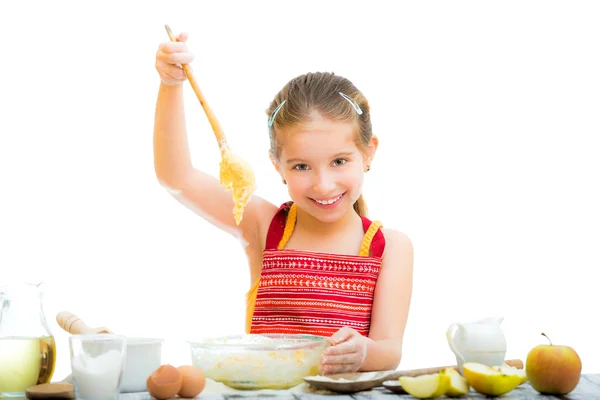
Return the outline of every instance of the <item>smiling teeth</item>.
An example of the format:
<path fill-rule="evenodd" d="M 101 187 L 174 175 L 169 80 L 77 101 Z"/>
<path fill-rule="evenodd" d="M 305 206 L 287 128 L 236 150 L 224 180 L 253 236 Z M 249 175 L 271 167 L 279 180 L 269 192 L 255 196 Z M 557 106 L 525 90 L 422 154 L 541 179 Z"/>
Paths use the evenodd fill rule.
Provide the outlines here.
<path fill-rule="evenodd" d="M 339 200 L 342 196 L 341 195 L 337 197 L 337 198 L 324 201 L 319 200 L 315 200 L 317 203 L 325 205 L 329 205 L 334 203 Z"/>

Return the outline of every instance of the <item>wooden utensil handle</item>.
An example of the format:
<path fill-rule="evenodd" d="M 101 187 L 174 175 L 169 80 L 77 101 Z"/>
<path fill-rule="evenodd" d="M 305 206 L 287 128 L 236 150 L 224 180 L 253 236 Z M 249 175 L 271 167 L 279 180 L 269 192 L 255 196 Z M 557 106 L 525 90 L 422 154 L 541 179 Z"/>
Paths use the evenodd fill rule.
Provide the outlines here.
<path fill-rule="evenodd" d="M 458 369 L 457 365 L 449 365 L 447 366 L 435 367 L 429 368 L 417 369 L 401 371 L 397 371 L 390 374 L 386 379 L 392 380 L 397 379 L 402 376 L 412 376 L 414 377 L 422 375 L 439 373 L 446 368 L 453 368 Z M 506 360 L 504 363 L 512 367 L 523 369 L 523 362 L 517 358 L 513 360 Z"/>
<path fill-rule="evenodd" d="M 83 322 L 79 317 L 72 313 L 66 311 L 62 311 L 57 314 L 56 319 L 59 326 L 67 332 L 73 334 L 84 334 L 107 333 L 111 333 L 107 328 L 101 327 L 94 328 L 90 327 Z"/>
<path fill-rule="evenodd" d="M 182 67 L 198 99 L 210 123 L 222 153 L 228 145 L 223 131 L 216 117 L 209 106 L 200 89 L 195 79 L 191 70 L 187 64 L 183 64 Z M 172 42 L 176 42 L 177 38 L 173 34 L 169 26 L 165 24 L 165 28 Z"/>

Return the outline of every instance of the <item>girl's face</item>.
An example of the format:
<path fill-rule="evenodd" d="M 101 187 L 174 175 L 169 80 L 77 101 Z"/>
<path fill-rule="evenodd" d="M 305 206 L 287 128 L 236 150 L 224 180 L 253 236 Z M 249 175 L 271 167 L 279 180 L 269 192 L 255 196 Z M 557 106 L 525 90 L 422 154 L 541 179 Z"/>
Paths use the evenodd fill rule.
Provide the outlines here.
<path fill-rule="evenodd" d="M 291 199 L 302 209 L 323 222 L 332 222 L 341 218 L 351 209 L 362 192 L 363 179 L 366 167 L 370 162 L 376 146 L 376 139 L 371 142 L 369 154 L 364 154 L 356 144 L 357 134 L 355 124 L 348 122 L 339 122 L 326 119 L 314 113 L 311 120 L 279 131 L 280 156 L 278 161 L 273 164 L 287 184 Z"/>

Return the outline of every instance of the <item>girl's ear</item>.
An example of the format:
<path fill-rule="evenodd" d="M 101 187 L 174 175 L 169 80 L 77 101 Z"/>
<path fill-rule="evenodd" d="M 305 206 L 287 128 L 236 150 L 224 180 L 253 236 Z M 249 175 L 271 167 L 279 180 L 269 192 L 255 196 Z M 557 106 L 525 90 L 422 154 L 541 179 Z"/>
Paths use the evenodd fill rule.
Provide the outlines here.
<path fill-rule="evenodd" d="M 374 157 L 379 144 L 379 141 L 377 136 L 373 135 L 369 143 L 365 161 L 366 164 L 369 165 L 371 164 Z"/>
<path fill-rule="evenodd" d="M 271 151 L 269 149 L 269 159 L 270 159 L 278 174 L 284 179 L 282 173 L 279 162 L 275 159 Z"/>

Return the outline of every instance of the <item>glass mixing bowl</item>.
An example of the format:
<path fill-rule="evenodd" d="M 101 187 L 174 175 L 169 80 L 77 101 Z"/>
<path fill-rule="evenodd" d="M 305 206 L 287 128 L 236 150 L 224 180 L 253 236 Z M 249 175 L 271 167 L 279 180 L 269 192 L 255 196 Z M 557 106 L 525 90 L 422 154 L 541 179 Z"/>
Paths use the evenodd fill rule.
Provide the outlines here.
<path fill-rule="evenodd" d="M 282 334 L 268 335 L 246 334 L 247 335 L 227 336 L 195 342 L 189 341 L 191 352 L 192 364 L 202 370 L 206 377 L 236 389 L 287 389 L 302 383 L 305 376 L 320 375 L 320 360 L 324 351 L 329 345 L 328 338 L 319 336 Z"/>

